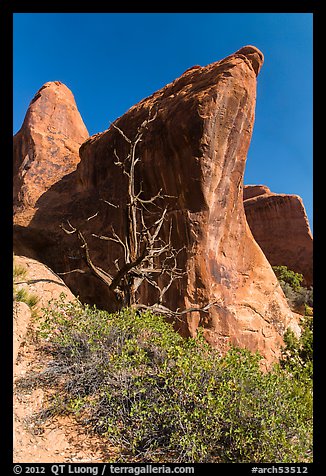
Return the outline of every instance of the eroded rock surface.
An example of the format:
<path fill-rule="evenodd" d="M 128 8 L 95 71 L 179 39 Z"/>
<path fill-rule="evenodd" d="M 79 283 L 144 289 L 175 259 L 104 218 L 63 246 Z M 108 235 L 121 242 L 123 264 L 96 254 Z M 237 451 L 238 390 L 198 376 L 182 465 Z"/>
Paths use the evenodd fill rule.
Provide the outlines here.
<path fill-rule="evenodd" d="M 261 352 L 268 362 L 278 357 L 283 331 L 295 321 L 269 263 L 254 239 L 246 221 L 243 204 L 243 177 L 247 153 L 253 129 L 256 97 L 256 77 L 263 62 L 263 54 L 256 48 L 248 45 L 222 60 L 204 67 L 189 68 L 182 76 L 134 106 L 114 123 L 128 138 L 133 139 L 142 123 L 155 115 L 137 149 L 140 162 L 137 167 L 136 188 L 144 190 L 145 197 L 153 197 L 161 188 L 167 196 L 168 212 L 162 237 L 167 239 L 172 224 L 171 240 L 175 249 L 181 249 L 178 265 L 186 272 L 183 278 L 176 281 L 166 294 L 164 304 L 173 309 L 203 306 L 210 302 L 217 302 L 206 312 L 189 313 L 177 324 L 184 335 L 194 335 L 199 325 L 204 326 L 206 339 L 223 351 L 230 342 Z M 85 274 L 75 273 L 67 274 L 64 278 L 74 292 L 83 299 L 110 308 L 110 297 L 106 289 L 89 271 L 83 260 L 80 245 L 75 235 L 67 236 L 58 227 L 69 220 L 72 225 L 81 229 L 88 243 L 93 262 L 110 273 L 115 271 L 114 261 L 122 255 L 119 244 L 97 239 L 92 234 L 109 236 L 113 228 L 118 235 L 123 234 L 128 181 L 121 168 L 114 163 L 127 157 L 128 143 L 115 126 L 86 140 L 80 148 L 81 161 L 75 171 L 56 184 L 38 200 L 38 211 L 27 227 L 16 228 L 16 246 L 28 246 L 56 271 L 66 271 L 78 268 L 84 270 Z M 155 290 L 148 286 L 142 288 L 140 299 L 145 304 L 151 304 L 155 298 Z M 61 196 L 60 204 L 54 202 L 54 196 Z M 115 205 L 109 207 L 105 201 Z"/>
<path fill-rule="evenodd" d="M 313 284 L 313 239 L 304 205 L 301 198 L 296 195 L 272 193 L 269 188 L 263 185 L 246 185 L 243 194 L 245 211 L 248 223 L 255 239 L 263 251 L 271 265 L 284 265 L 296 272 L 301 273 L 304 277 L 304 283 L 307 287 Z"/>
<path fill-rule="evenodd" d="M 37 203 L 40 196 L 64 176 L 74 171 L 79 161 L 79 148 L 89 135 L 77 108 L 73 94 L 64 84 L 58 81 L 45 83 L 35 95 L 30 104 L 22 126 L 18 133 L 14 136 L 13 145 L 13 167 L 14 181 L 13 185 L 14 197 L 15 223 L 19 225 L 27 226 L 38 207 Z M 55 197 L 51 199 L 60 201 L 60 197 Z"/>
<path fill-rule="evenodd" d="M 30 258 L 23 256 L 14 256 L 14 266 L 25 270 L 23 277 L 14 278 L 14 284 L 16 292 L 23 288 L 27 292 L 28 296 L 37 296 L 37 302 L 34 309 L 37 314 L 41 314 L 41 309 L 47 307 L 50 300 L 55 300 L 59 299 L 62 292 L 65 296 L 65 301 L 74 301 L 75 297 L 60 277 L 56 275 L 53 271 L 44 264 Z M 24 343 L 27 331 L 31 323 L 31 318 L 32 314 L 31 310 L 25 302 L 14 301 L 13 306 L 13 332 L 14 352 L 13 359 L 15 364 L 20 346 Z"/>

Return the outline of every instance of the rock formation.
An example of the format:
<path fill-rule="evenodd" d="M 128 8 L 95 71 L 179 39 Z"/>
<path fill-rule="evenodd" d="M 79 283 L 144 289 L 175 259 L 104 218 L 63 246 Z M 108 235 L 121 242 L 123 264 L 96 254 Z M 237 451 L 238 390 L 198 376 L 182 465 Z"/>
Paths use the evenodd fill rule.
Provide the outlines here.
<path fill-rule="evenodd" d="M 178 256 L 178 266 L 186 272 L 183 278 L 174 282 L 165 297 L 165 304 L 172 309 L 196 307 L 215 302 L 208 312 L 187 313 L 177 324 L 184 335 L 194 335 L 199 325 L 203 326 L 207 340 L 223 351 L 230 342 L 261 352 L 268 361 L 274 360 L 279 353 L 283 333 L 287 327 L 296 324 L 272 269 L 249 229 L 244 212 L 242 188 L 245 163 L 253 128 L 256 96 L 256 77 L 263 62 L 263 54 L 256 48 L 248 45 L 222 60 L 203 67 L 190 68 L 182 76 L 134 106 L 115 122 L 109 129 L 86 140 L 80 148 L 81 160 L 75 171 L 53 185 L 35 202 L 38 209 L 28 226 L 16 226 L 16 247 L 26 246 L 56 271 L 64 272 L 78 268 L 85 272 L 68 274 L 63 277 L 77 296 L 104 307 L 110 307 L 110 295 L 100 281 L 90 273 L 82 258 L 83 253 L 76 237 L 64 234 L 59 226 L 68 221 L 75 227 L 83 231 L 94 263 L 109 272 L 115 271 L 114 261 L 122 255 L 119 244 L 97 239 L 92 235 L 109 236 L 113 228 L 120 237 L 124 230 L 128 180 L 117 162 L 126 159 L 129 145 L 117 128 L 129 139 L 134 138 L 140 125 L 153 116 L 137 149 L 139 159 L 136 177 L 136 190 L 143 190 L 145 198 L 154 197 L 161 188 L 166 197 L 168 211 L 161 235 L 166 239 L 171 232 L 171 240 L 175 249 L 182 250 Z M 151 286 L 144 286 L 141 292 L 141 302 L 151 304 L 156 296 Z M 60 203 L 54 198 L 60 196 Z"/>
<path fill-rule="evenodd" d="M 59 299 L 61 292 L 66 296 L 65 301 L 74 301 L 75 297 L 70 290 L 61 279 L 50 269 L 44 264 L 33 259 L 22 256 L 14 256 L 14 266 L 22 268 L 27 271 L 23 278 L 15 280 L 15 290 L 25 289 L 29 295 L 36 295 L 38 300 L 34 311 L 40 313 L 41 309 L 48 306 L 48 302 L 52 299 Z M 14 301 L 13 312 L 13 359 L 15 364 L 19 349 L 23 343 L 28 329 L 31 324 L 31 310 L 25 302 Z"/>
<path fill-rule="evenodd" d="M 14 301 L 13 310 L 13 379 L 14 383 L 13 392 L 13 462 L 18 463 L 61 463 L 65 462 L 74 463 L 99 463 L 114 457 L 114 448 L 105 440 L 85 432 L 74 420 L 71 415 L 57 415 L 54 419 L 48 418 L 42 432 L 36 431 L 35 418 L 43 412 L 49 397 L 49 389 L 47 385 L 38 384 L 30 385 L 28 392 L 26 386 L 38 376 L 50 365 L 51 355 L 44 345 L 40 346 L 35 334 L 39 329 L 39 321 L 31 318 L 31 310 L 25 302 Z M 25 268 L 26 274 L 23 278 L 14 280 L 22 283 L 15 285 L 17 290 L 23 288 L 27 290 L 29 294 L 36 294 L 39 299 L 35 309 L 38 315 L 42 314 L 41 307 L 49 308 L 48 300 L 58 298 L 63 291 L 66 296 L 66 301 L 74 301 L 75 297 L 65 285 L 63 281 L 44 264 L 24 256 L 14 256 L 14 265 Z M 19 385 L 25 377 L 25 385 Z"/>
<path fill-rule="evenodd" d="M 278 194 L 271 192 L 269 188 L 263 185 L 248 185 L 244 187 L 243 195 L 246 217 L 253 236 L 263 251 L 271 265 L 285 265 L 290 269 L 303 275 L 305 285 L 309 286 L 313 284 L 313 238 L 310 229 L 308 220 L 302 200 L 298 195 Z"/>
<path fill-rule="evenodd" d="M 79 161 L 78 149 L 89 135 L 76 106 L 73 94 L 65 85 L 58 81 L 45 83 L 35 95 L 30 104 L 22 126 L 18 133 L 14 137 L 13 159 L 15 224 L 27 226 L 34 215 L 39 197 L 64 176 L 74 171 Z M 61 199 L 58 197 L 52 197 L 53 201 Z"/>

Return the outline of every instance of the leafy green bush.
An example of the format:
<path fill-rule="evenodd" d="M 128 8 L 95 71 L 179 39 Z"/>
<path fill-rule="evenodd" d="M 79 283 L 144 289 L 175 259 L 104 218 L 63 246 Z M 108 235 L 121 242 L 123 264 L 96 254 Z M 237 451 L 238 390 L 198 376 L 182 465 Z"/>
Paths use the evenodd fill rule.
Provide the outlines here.
<path fill-rule="evenodd" d="M 72 412 L 86 425 L 107 438 L 122 450 L 119 461 L 164 462 L 306 462 L 311 460 L 311 436 L 312 391 L 308 381 L 294 375 L 288 365 L 279 365 L 269 372 L 262 372 L 259 366 L 260 356 L 243 349 L 233 348 L 223 357 L 206 343 L 200 331 L 196 339 L 184 339 L 161 317 L 148 312 L 140 313 L 127 309 L 111 314 L 80 303 L 66 303 L 62 300 L 51 302 L 51 307 L 44 310 L 44 318 L 40 323 L 40 333 L 53 357 L 50 367 L 30 380 L 32 386 L 38 381 L 57 389 L 53 404 L 43 412 L 48 415 L 58 412 Z"/>
<path fill-rule="evenodd" d="M 286 297 L 290 307 L 294 310 L 298 310 L 303 309 L 305 305 L 313 306 L 313 287 L 308 288 L 301 285 L 303 279 L 303 275 L 290 270 L 285 266 L 273 266 L 273 269 L 279 281 L 283 291 Z"/>
<path fill-rule="evenodd" d="M 279 281 L 283 281 L 285 283 L 289 284 L 294 291 L 298 291 L 300 289 L 302 281 L 303 281 L 303 275 L 295 272 L 282 265 L 283 266 L 273 266 L 273 269 Z"/>
<path fill-rule="evenodd" d="M 313 317 L 305 315 L 301 320 L 302 333 L 300 337 L 296 337 L 292 330 L 288 329 L 284 336 L 285 347 L 283 350 L 282 358 L 280 363 L 283 368 L 290 372 L 293 377 L 300 382 L 306 382 L 305 386 L 312 384 L 313 372 Z"/>
<path fill-rule="evenodd" d="M 305 305 L 313 306 L 313 288 L 307 289 L 309 288 L 302 287 L 297 291 L 293 290 L 293 288 L 287 283 L 281 281 L 280 284 L 285 295 L 287 299 L 289 306 L 294 310 L 303 312 Z"/>

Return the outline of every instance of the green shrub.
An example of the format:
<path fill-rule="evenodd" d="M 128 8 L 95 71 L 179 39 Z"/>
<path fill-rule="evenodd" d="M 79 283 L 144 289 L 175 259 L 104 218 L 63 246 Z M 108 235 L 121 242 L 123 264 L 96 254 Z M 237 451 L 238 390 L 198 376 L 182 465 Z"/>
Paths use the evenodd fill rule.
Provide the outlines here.
<path fill-rule="evenodd" d="M 282 358 L 280 363 L 282 367 L 292 374 L 293 377 L 300 382 L 304 381 L 306 382 L 306 386 L 312 384 L 313 372 L 313 318 L 307 314 L 301 320 L 302 333 L 300 337 L 296 337 L 292 330 L 288 329 L 285 334 L 284 337 L 285 346 L 282 353 Z"/>
<path fill-rule="evenodd" d="M 17 284 L 16 279 L 26 279 L 27 270 L 24 266 L 13 264 L 13 297 L 14 301 L 23 302 L 27 304 L 31 309 L 35 307 L 39 299 L 36 294 L 29 293 L 27 289 L 23 288 L 17 289 Z"/>
<path fill-rule="evenodd" d="M 302 309 L 305 305 L 313 306 L 313 287 L 308 288 L 300 285 L 303 280 L 303 275 L 290 270 L 285 266 L 273 266 L 273 269 L 278 279 L 284 293 L 287 299 L 289 306 L 294 310 L 298 311 Z"/>
<path fill-rule="evenodd" d="M 44 318 L 40 323 L 40 334 L 53 356 L 52 365 L 41 374 L 30 379 L 57 388 L 53 404 L 44 412 L 50 415 L 56 412 L 74 413 L 86 425 L 107 438 L 122 450 L 119 461 L 170 462 L 306 462 L 311 460 L 311 435 L 312 391 L 308 381 L 294 376 L 291 367 L 279 365 L 266 374 L 259 368 L 260 356 L 234 347 L 223 357 L 206 343 L 200 331 L 196 339 L 184 339 L 161 317 L 148 312 L 140 313 L 127 309 L 113 315 L 78 302 L 65 304 L 63 299 L 51 303 L 51 308 L 44 310 Z"/>
<path fill-rule="evenodd" d="M 16 290 L 14 292 L 14 300 L 17 301 L 27 303 L 28 307 L 33 308 L 37 303 L 39 299 L 37 295 L 33 294 L 31 294 L 24 288 L 20 288 L 22 289 Z"/>
<path fill-rule="evenodd" d="M 14 279 L 21 278 L 19 279 L 24 279 L 26 276 L 27 271 L 25 267 L 21 265 L 15 265 L 14 263 L 13 272 L 13 277 Z"/>
<path fill-rule="evenodd" d="M 287 299 L 289 305 L 291 309 L 303 312 L 306 305 L 313 306 L 313 289 L 311 288 L 309 289 L 304 287 L 300 287 L 298 291 L 293 290 L 293 288 L 287 283 L 280 281 L 280 284 L 285 295 Z"/>
<path fill-rule="evenodd" d="M 294 291 L 298 291 L 300 289 L 302 281 L 303 281 L 303 275 L 295 272 L 282 265 L 283 266 L 273 266 L 273 269 L 279 281 L 283 281 L 285 283 L 289 284 Z"/>

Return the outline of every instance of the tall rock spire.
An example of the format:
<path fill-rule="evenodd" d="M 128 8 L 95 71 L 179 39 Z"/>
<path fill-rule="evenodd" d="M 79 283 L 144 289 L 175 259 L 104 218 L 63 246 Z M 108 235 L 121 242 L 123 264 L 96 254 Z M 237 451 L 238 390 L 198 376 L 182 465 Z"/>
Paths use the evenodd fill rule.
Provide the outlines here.
<path fill-rule="evenodd" d="M 143 190 L 145 199 L 157 195 L 160 189 L 165 196 L 166 218 L 161 229 L 163 241 L 170 242 L 178 253 L 178 267 L 184 271 L 183 275 L 171 285 L 165 295 L 163 304 L 172 309 L 203 307 L 209 303 L 214 303 L 207 311 L 184 314 L 176 324 L 184 335 L 195 335 L 199 326 L 203 326 L 206 339 L 223 352 L 231 343 L 259 351 L 269 362 L 276 359 L 283 343 L 282 335 L 289 326 L 297 327 L 272 268 L 253 237 L 246 220 L 243 203 L 243 175 L 254 123 L 257 75 L 263 63 L 263 54 L 254 46 L 246 46 L 224 59 L 203 67 L 197 66 L 189 69 L 174 81 L 132 107 L 107 130 L 86 140 L 80 148 L 80 161 L 75 172 L 65 176 L 43 194 L 40 207 L 27 227 L 30 242 L 38 256 L 56 271 L 68 271 L 77 267 L 85 272 L 65 275 L 65 281 L 75 293 L 85 300 L 109 308 L 112 301 L 104 286 L 89 270 L 84 260 L 77 238 L 62 232 L 59 225 L 69 220 L 73 226 L 82 230 L 94 264 L 114 276 L 118 262 L 123 267 L 123 249 L 117 240 L 100 240 L 95 236 L 112 236 L 112 230 L 121 237 L 126 231 L 126 208 L 128 201 L 128 178 L 117 164 L 128 156 L 130 144 L 125 140 L 135 138 L 140 126 L 151 117 L 156 119 L 148 122 L 147 129 L 137 147 L 138 164 L 135 179 L 135 192 Z M 150 305 L 157 299 L 155 288 L 145 281 L 139 289 L 137 298 L 141 304 Z M 23 237 L 17 234 L 16 243 Z M 154 217 L 150 214 L 147 218 L 149 222 Z"/>
<path fill-rule="evenodd" d="M 27 225 L 38 207 L 37 202 L 41 195 L 64 176 L 75 170 L 79 159 L 79 148 L 89 135 L 84 123 L 78 111 L 73 94 L 64 84 L 58 81 L 48 82 L 41 87 L 32 100 L 27 111 L 22 127 L 14 137 L 13 163 L 14 181 L 14 195 L 15 223 Z"/>

